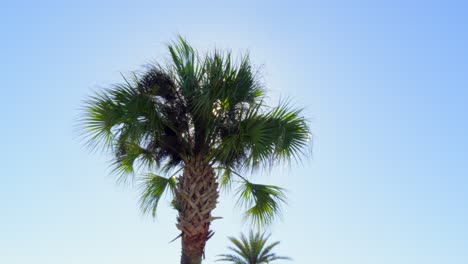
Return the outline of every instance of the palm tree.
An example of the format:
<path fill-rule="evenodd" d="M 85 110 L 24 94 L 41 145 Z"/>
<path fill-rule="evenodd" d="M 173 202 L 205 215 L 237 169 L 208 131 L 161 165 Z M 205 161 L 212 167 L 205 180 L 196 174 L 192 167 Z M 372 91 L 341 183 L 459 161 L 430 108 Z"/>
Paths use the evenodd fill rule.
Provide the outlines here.
<path fill-rule="evenodd" d="M 85 101 L 84 114 L 79 125 L 90 147 L 107 150 L 112 154 L 114 171 L 122 182 L 129 179 L 129 175 L 145 175 L 139 178 L 141 189 L 141 206 L 144 212 L 148 212 L 155 216 L 157 206 L 166 191 L 172 196 L 172 205 L 178 212 L 176 227 L 181 231 L 182 249 L 181 263 L 200 264 L 206 243 L 213 234 L 209 227 L 211 222 L 218 218 L 211 215 L 218 202 L 220 187 L 230 188 L 234 183 L 240 185 L 237 193 L 241 199 L 239 203 L 247 208 L 245 216 L 258 225 L 269 223 L 278 213 L 285 193 L 281 187 L 251 183 L 246 176 L 258 168 L 269 168 L 277 162 L 300 158 L 309 140 L 309 128 L 306 121 L 301 115 L 301 109 L 294 109 L 284 102 L 273 108 L 264 104 L 265 93 L 252 68 L 248 56 L 243 56 L 238 63 L 231 59 L 231 54 L 216 51 L 200 56 L 183 38 L 169 44 L 170 61 L 166 67 L 156 64 L 148 65 L 142 73 L 134 73 L 131 78 L 124 78 L 124 82 L 95 93 Z"/>
<path fill-rule="evenodd" d="M 273 248 L 279 244 L 279 241 L 274 242 L 270 245 L 266 245 L 267 240 L 269 239 L 270 235 L 267 236 L 263 233 L 256 232 L 255 234 L 251 231 L 247 239 L 244 234 L 241 234 L 240 240 L 233 237 L 229 237 L 229 239 L 234 246 L 235 247 L 230 246 L 227 248 L 234 252 L 234 254 L 225 254 L 219 255 L 221 258 L 216 261 L 225 261 L 230 262 L 236 264 L 254 264 L 271 263 L 276 260 L 290 260 L 290 257 L 278 256 L 272 252 Z"/>

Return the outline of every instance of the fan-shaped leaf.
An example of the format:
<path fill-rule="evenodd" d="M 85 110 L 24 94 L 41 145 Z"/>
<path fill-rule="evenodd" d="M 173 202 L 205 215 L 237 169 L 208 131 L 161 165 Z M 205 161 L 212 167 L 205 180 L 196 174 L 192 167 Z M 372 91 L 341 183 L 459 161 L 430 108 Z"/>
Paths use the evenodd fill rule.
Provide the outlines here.
<path fill-rule="evenodd" d="M 140 200 L 140 204 L 142 209 L 145 214 L 151 212 L 152 216 L 156 216 L 157 208 L 159 202 L 163 195 L 166 190 L 170 191 L 171 196 L 173 196 L 176 185 L 176 181 L 174 177 L 167 178 L 160 176 L 152 174 L 148 174 L 142 181 L 140 187 L 142 190 Z"/>

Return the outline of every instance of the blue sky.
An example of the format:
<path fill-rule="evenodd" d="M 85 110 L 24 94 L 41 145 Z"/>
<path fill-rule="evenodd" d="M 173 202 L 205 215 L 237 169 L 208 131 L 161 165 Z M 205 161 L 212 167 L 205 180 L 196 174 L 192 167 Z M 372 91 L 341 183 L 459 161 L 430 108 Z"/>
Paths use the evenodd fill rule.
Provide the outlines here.
<path fill-rule="evenodd" d="M 311 121 L 314 137 L 314 156 L 304 162 L 257 175 L 256 181 L 281 185 L 288 190 L 289 204 L 284 210 L 284 218 L 271 226 L 272 240 L 282 240 L 276 252 L 293 257 L 295 263 L 340 264 L 358 264 L 468 263 L 468 138 L 468 57 L 467 4 L 447 1 L 443 3 L 394 1 L 380 5 L 372 1 L 339 2 L 335 1 L 274 2 L 270 1 L 198 1 L 194 2 L 168 1 L 83 1 L 71 3 L 60 1 L 17 1 L 3 4 L 0 12 L 2 101 L 0 108 L 2 118 L 0 133 L 2 174 L 0 184 L 0 263 L 35 263 L 39 264 L 72 263 L 178 263 L 179 242 L 168 244 L 177 234 L 174 212 L 162 205 L 159 219 L 153 220 L 138 211 L 136 190 L 117 185 L 108 168 L 109 156 L 90 153 L 80 141 L 74 128 L 82 101 L 93 90 L 121 81 L 120 73 L 127 74 L 152 60 L 167 61 L 166 43 L 180 33 L 201 51 L 217 48 L 231 49 L 236 54 L 249 50 L 254 63 L 259 66 L 273 103 L 281 97 L 289 97 L 298 105 L 306 107 L 306 115 Z M 225 196 L 215 214 L 226 217 L 214 223 L 215 236 L 208 242 L 206 263 L 214 263 L 215 255 L 224 253 L 228 235 L 235 235 L 248 229 L 233 206 L 233 199 Z"/>

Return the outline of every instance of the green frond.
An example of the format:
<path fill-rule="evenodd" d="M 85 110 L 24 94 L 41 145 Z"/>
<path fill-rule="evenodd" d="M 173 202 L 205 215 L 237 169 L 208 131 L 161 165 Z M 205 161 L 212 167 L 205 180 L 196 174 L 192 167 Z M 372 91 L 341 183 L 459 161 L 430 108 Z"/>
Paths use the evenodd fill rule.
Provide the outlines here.
<path fill-rule="evenodd" d="M 217 255 L 222 258 L 220 258 L 216 260 L 216 262 L 223 261 L 232 262 L 230 263 L 239 264 L 249 264 L 239 257 L 231 254 L 220 254 L 222 255 Z"/>
<path fill-rule="evenodd" d="M 284 160 L 288 161 L 292 158 L 298 158 L 303 154 L 303 150 L 309 142 L 310 138 L 310 133 L 308 125 L 305 119 L 300 114 L 302 109 L 291 109 L 287 104 L 280 104 L 269 112 L 255 116 L 245 120 L 241 131 L 246 134 L 246 140 L 249 142 L 250 150 L 249 162 L 254 168 L 261 164 L 268 166 L 272 166 L 275 162 Z"/>
<path fill-rule="evenodd" d="M 251 68 L 249 57 L 247 56 L 242 57 L 240 63 L 235 63 L 230 52 L 223 53 L 217 50 L 205 56 L 203 67 L 203 77 L 201 80 L 200 91 L 197 95 L 195 102 L 195 107 L 197 114 L 204 117 L 205 119 L 210 118 L 218 119 L 233 118 L 236 113 L 247 104 L 250 105 L 257 103 L 263 98 L 264 94 L 263 88 L 259 83 Z"/>
<path fill-rule="evenodd" d="M 200 77 L 201 72 L 200 67 L 198 64 L 199 59 L 196 51 L 188 43 L 185 39 L 179 36 L 178 41 L 170 43 L 168 46 L 172 61 L 172 66 L 175 70 L 178 84 L 180 87 L 183 94 L 186 98 L 192 97 L 198 87 L 198 81 Z"/>
<path fill-rule="evenodd" d="M 264 246 L 261 253 L 262 257 L 267 256 L 269 255 L 273 248 L 280 244 L 280 241 L 277 241 L 273 243 L 265 247 Z M 269 237 L 268 237 L 266 238 L 264 239 L 267 240 L 268 240 Z"/>
<path fill-rule="evenodd" d="M 245 110 L 244 116 L 236 123 L 227 128 L 225 135 L 222 136 L 217 147 L 213 149 L 213 155 L 217 161 L 224 166 L 230 166 L 237 169 L 248 168 L 254 170 L 260 167 L 270 168 L 278 162 L 283 161 L 289 161 L 293 159 L 299 160 L 304 150 L 308 146 L 310 139 L 310 133 L 308 124 L 304 117 L 301 116 L 301 109 L 295 109 L 288 106 L 288 104 L 283 104 L 271 109 L 267 112 L 262 113 L 262 103 Z"/>
<path fill-rule="evenodd" d="M 228 237 L 228 238 L 230 241 L 235 247 L 228 247 L 228 249 L 233 251 L 243 258 L 248 259 L 250 258 L 250 251 L 248 239 L 242 234 L 241 235 L 240 239 L 238 239 L 234 237 Z"/>
<path fill-rule="evenodd" d="M 119 182 L 125 182 L 125 176 L 129 175 L 134 173 L 134 166 L 135 162 L 142 153 L 141 149 L 137 147 L 133 147 L 129 145 L 123 146 L 119 146 L 115 147 L 118 148 L 115 152 L 115 156 L 113 164 L 113 172 L 119 175 Z"/>
<path fill-rule="evenodd" d="M 267 246 L 267 242 L 270 236 L 263 233 L 250 231 L 248 238 L 243 234 L 241 234 L 239 239 L 232 237 L 228 237 L 233 246 L 228 246 L 228 250 L 234 252 L 234 254 L 224 254 L 217 256 L 222 257 L 216 261 L 225 261 L 233 263 L 258 264 L 271 263 L 276 260 L 290 260 L 290 258 L 283 256 L 279 256 L 272 252 L 272 249 L 280 243 L 278 241 L 271 244 Z"/>
<path fill-rule="evenodd" d="M 244 179 L 244 181 L 239 188 L 237 192 L 239 196 L 238 205 L 243 206 L 247 209 L 245 215 L 246 219 L 250 219 L 255 226 L 259 227 L 270 224 L 274 218 L 280 215 L 281 204 L 286 202 L 285 194 L 283 189 L 279 187 L 271 185 L 254 184 Z"/>
<path fill-rule="evenodd" d="M 231 170 L 227 169 L 223 169 L 225 170 L 219 170 L 218 173 L 218 180 L 220 188 L 228 191 L 231 189 L 232 181 L 232 174 Z"/>
<path fill-rule="evenodd" d="M 114 126 L 120 123 L 120 116 L 123 114 L 121 110 L 115 103 L 106 91 L 105 92 L 100 94 L 97 93 L 87 99 L 84 103 L 84 108 L 85 116 L 80 119 L 80 123 L 82 134 L 87 140 L 86 144 L 92 148 L 94 148 L 101 143 L 107 150 L 112 144 L 113 134 L 111 130 Z"/>
<path fill-rule="evenodd" d="M 89 97 L 85 103 L 84 116 L 79 123 L 83 134 L 88 141 L 87 144 L 93 148 L 101 146 L 106 150 L 110 150 L 114 156 L 112 165 L 113 172 L 117 174 L 119 182 L 126 182 L 129 175 L 133 175 L 136 167 L 147 168 L 161 167 L 161 161 L 166 160 L 166 167 L 176 167 L 180 162 L 184 149 L 180 147 L 184 142 L 177 144 L 177 135 L 183 128 L 184 119 L 179 112 L 182 107 L 175 103 L 168 105 L 168 101 L 175 96 L 175 85 L 171 78 L 160 68 L 154 66 L 149 68 L 147 72 L 140 77 L 135 74 L 129 79 L 124 78 L 124 83 L 114 85 L 109 89 L 105 89 L 101 92 Z"/>
<path fill-rule="evenodd" d="M 301 114 L 303 109 L 297 109 L 293 108 L 286 102 L 281 104 L 266 115 L 269 125 L 273 127 L 273 130 L 277 139 L 274 152 L 276 159 L 285 159 L 287 160 L 291 158 L 299 159 L 304 154 L 303 149 L 309 144 L 310 138 L 310 130 L 306 119 Z"/>
<path fill-rule="evenodd" d="M 238 133 L 233 133 L 224 137 L 220 143 L 216 148 L 212 150 L 211 156 L 212 156 L 214 160 L 224 166 L 229 167 L 236 167 L 245 162 L 246 154 L 246 142 L 242 139 L 242 135 Z"/>
<path fill-rule="evenodd" d="M 227 90 L 227 93 L 225 97 L 229 102 L 232 110 L 233 108 L 240 103 L 254 104 L 259 102 L 263 99 L 264 95 L 264 89 L 257 79 L 257 77 L 252 68 L 249 56 L 246 55 L 241 58 L 240 64 L 233 70 L 235 71 L 231 79 L 229 84 L 231 88 Z"/>
<path fill-rule="evenodd" d="M 157 208 L 159 202 L 163 195 L 166 190 L 169 190 L 172 197 L 174 195 L 174 191 L 176 187 L 176 179 L 173 177 L 166 178 L 164 177 L 152 174 L 147 174 L 142 180 L 140 187 L 141 191 L 140 198 L 140 204 L 141 208 L 144 213 L 150 213 L 154 217 L 156 216 Z"/>
<path fill-rule="evenodd" d="M 88 98 L 85 102 L 85 114 L 81 121 L 81 126 L 85 135 L 89 139 L 89 144 L 93 145 L 103 144 L 108 147 L 112 146 L 114 138 L 121 142 L 128 140 L 133 142 L 138 141 L 145 137 L 151 131 L 157 131 L 162 129 L 164 122 L 164 118 L 160 115 L 161 111 L 159 105 L 149 96 L 138 93 L 137 89 L 130 84 L 122 84 L 116 85 L 111 89 L 106 89 L 102 93 L 96 94 Z"/>
<path fill-rule="evenodd" d="M 269 120 L 264 116 L 253 116 L 250 118 L 246 119 L 241 122 L 241 130 L 240 134 L 242 138 L 243 144 L 246 148 L 248 153 L 247 155 L 246 162 L 252 169 L 257 169 L 261 164 L 271 165 L 271 160 L 274 159 L 274 150 L 277 139 L 275 131 L 276 128 L 271 125 Z"/>
<path fill-rule="evenodd" d="M 259 233 L 261 232 L 254 233 L 251 229 L 249 236 L 249 244 L 251 251 L 251 259 L 257 261 L 260 256 L 261 258 L 261 252 L 263 248 L 265 245 L 266 241 L 269 237 L 269 234 L 265 239 L 264 237 L 264 233 Z"/>
<path fill-rule="evenodd" d="M 158 165 L 158 160 L 154 158 L 154 154 L 136 144 L 125 142 L 115 145 L 113 150 L 114 154 L 114 161 L 112 164 L 113 169 L 112 172 L 116 174 L 118 177 L 117 181 L 120 183 L 126 183 L 129 176 L 134 176 L 135 170 L 137 168 L 152 168 L 156 165 Z"/>

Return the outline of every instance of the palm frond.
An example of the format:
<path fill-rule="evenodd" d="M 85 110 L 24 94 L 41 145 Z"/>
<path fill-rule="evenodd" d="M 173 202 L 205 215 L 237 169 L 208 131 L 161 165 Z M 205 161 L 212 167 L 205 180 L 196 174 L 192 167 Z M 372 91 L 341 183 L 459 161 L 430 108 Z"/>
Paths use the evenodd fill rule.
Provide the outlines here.
<path fill-rule="evenodd" d="M 292 108 L 287 101 L 279 105 L 266 115 L 269 125 L 275 129 L 273 130 L 277 139 L 275 143 L 275 159 L 288 159 L 293 158 L 298 159 L 305 154 L 303 150 L 310 141 L 310 130 L 306 119 L 301 114 L 303 109 L 299 108 Z"/>
<path fill-rule="evenodd" d="M 259 227 L 270 224 L 274 219 L 276 217 L 280 215 L 281 203 L 285 203 L 286 199 L 284 189 L 276 186 L 270 185 L 255 184 L 244 179 L 244 181 L 240 186 L 237 192 L 239 197 L 237 204 L 246 208 L 245 218 L 250 219 L 255 226 Z"/>
<path fill-rule="evenodd" d="M 102 93 L 96 94 L 88 98 L 85 102 L 85 116 L 81 120 L 83 132 L 88 138 L 88 144 L 92 145 L 103 144 L 108 147 L 112 146 L 115 139 L 121 142 L 126 141 L 136 142 L 142 139 L 152 131 L 159 131 L 163 127 L 164 119 L 161 115 L 160 105 L 150 97 L 138 92 L 136 83 L 133 87 L 126 79 L 126 84 L 118 84 L 113 86 L 112 89 L 105 89 Z"/>
<path fill-rule="evenodd" d="M 240 239 L 238 239 L 234 237 L 228 237 L 228 238 L 230 241 L 235 247 L 233 247 L 229 246 L 228 249 L 235 252 L 236 253 L 240 256 L 247 260 L 250 259 L 250 253 L 249 242 L 247 238 L 242 234 L 241 233 Z"/>
<path fill-rule="evenodd" d="M 301 109 L 295 109 L 290 107 L 287 103 L 283 103 L 276 107 L 266 112 L 262 112 L 262 103 L 245 110 L 240 119 L 226 128 L 225 133 L 221 135 L 219 143 L 212 151 L 215 160 L 224 166 L 229 166 L 239 170 L 246 168 L 253 170 L 262 167 L 269 169 L 278 162 L 285 161 L 289 161 L 292 159 L 299 160 L 310 141 L 310 133 L 308 124 L 304 117 L 301 116 Z"/>
<path fill-rule="evenodd" d="M 250 61 L 249 54 L 242 56 L 241 60 L 238 66 L 234 66 L 232 75 L 228 82 L 229 89 L 226 89 L 226 93 L 224 97 L 229 103 L 229 110 L 235 110 L 235 107 L 242 103 L 252 104 L 260 102 L 263 99 L 265 91 L 263 87 L 257 79 L 257 77 L 252 68 L 252 65 Z"/>
<path fill-rule="evenodd" d="M 279 256 L 272 252 L 273 248 L 280 244 L 280 241 L 276 241 L 269 245 L 263 248 L 263 249 L 260 254 L 259 258 L 258 258 L 260 263 L 269 263 L 276 260 L 292 260 L 292 258 L 285 256 Z M 269 238 L 265 238 L 266 241 Z"/>
<path fill-rule="evenodd" d="M 286 104 L 281 104 L 265 114 L 253 115 L 242 122 L 241 133 L 245 134 L 244 138 L 248 143 L 250 150 L 248 161 L 251 167 L 255 168 L 262 164 L 267 167 L 272 167 L 275 162 L 284 160 L 288 161 L 292 158 L 298 159 L 303 153 L 303 149 L 308 143 L 310 139 L 310 131 L 306 120 L 300 114 L 302 109 L 292 109 Z"/>
<path fill-rule="evenodd" d="M 259 232 L 255 233 L 251 230 L 249 236 L 249 243 L 251 254 L 251 260 L 256 261 L 261 257 L 261 252 L 266 242 L 266 241 L 269 237 L 269 234 L 265 239 L 264 234 Z"/>
<path fill-rule="evenodd" d="M 112 129 L 114 126 L 120 123 L 120 118 L 123 114 L 123 111 L 115 103 L 109 95 L 109 91 L 105 91 L 104 93 L 96 93 L 88 98 L 84 103 L 84 108 L 85 116 L 79 120 L 82 133 L 86 140 L 86 145 L 93 149 L 99 144 L 103 145 L 105 149 L 109 149 L 112 145 L 113 136 Z"/>
<path fill-rule="evenodd" d="M 216 261 L 225 261 L 233 263 L 253 264 L 257 264 L 270 263 L 276 260 L 290 260 L 290 258 L 283 256 L 279 256 L 272 252 L 272 249 L 280 243 L 278 241 L 271 244 L 267 246 L 267 242 L 270 236 L 263 233 L 250 231 L 248 238 L 244 234 L 240 234 L 240 239 L 233 237 L 229 237 L 229 241 L 234 245 L 227 248 L 235 254 L 224 254 L 217 256 L 222 257 Z"/>
<path fill-rule="evenodd" d="M 183 95 L 187 98 L 191 98 L 194 94 L 198 88 L 198 81 L 200 78 L 201 73 L 201 69 L 198 61 L 200 60 L 197 53 L 192 46 L 191 47 L 183 37 L 179 36 L 178 41 L 170 43 L 168 46 L 172 61 L 172 65 L 171 65 L 176 73 L 177 82 L 181 90 Z"/>
<path fill-rule="evenodd" d="M 249 264 L 239 257 L 235 255 L 229 254 L 220 254 L 222 255 L 217 255 L 222 258 L 220 258 L 216 260 L 216 262 L 223 261 L 227 261 L 236 264 Z"/>
<path fill-rule="evenodd" d="M 135 166 L 148 168 L 159 167 L 163 159 L 167 161 L 166 167 L 175 167 L 179 165 L 187 144 L 181 136 L 182 131 L 186 130 L 183 110 L 182 101 L 172 101 L 176 94 L 174 82 L 168 74 L 164 72 L 162 68 L 153 65 L 139 78 L 135 73 L 131 79 L 124 78 L 124 83 L 114 85 L 109 89 L 105 89 L 101 92 L 89 97 L 85 104 L 85 114 L 80 123 L 83 135 L 86 137 L 87 143 L 92 149 L 101 144 L 106 150 L 110 150 L 114 154 L 113 167 L 113 172 L 117 174 L 119 182 L 124 182 L 135 172 Z"/>
<path fill-rule="evenodd" d="M 167 178 L 153 174 L 147 174 L 142 180 L 140 187 L 141 191 L 140 198 L 140 206 L 144 214 L 145 213 L 150 213 L 154 218 L 156 215 L 157 209 L 159 202 L 166 190 L 170 190 L 170 195 L 173 196 L 176 185 L 176 178 L 172 177 Z"/>
<path fill-rule="evenodd" d="M 229 169 L 219 169 L 218 172 L 218 180 L 220 188 L 224 190 L 228 191 L 231 189 L 232 185 L 232 171 Z"/>

